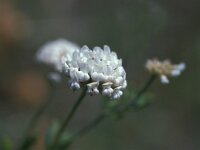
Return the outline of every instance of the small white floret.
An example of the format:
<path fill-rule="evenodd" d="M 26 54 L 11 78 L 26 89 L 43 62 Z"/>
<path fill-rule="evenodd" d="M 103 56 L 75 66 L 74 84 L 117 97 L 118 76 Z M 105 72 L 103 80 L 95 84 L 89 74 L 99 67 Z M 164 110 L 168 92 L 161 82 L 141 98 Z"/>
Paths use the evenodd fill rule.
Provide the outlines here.
<path fill-rule="evenodd" d="M 170 83 L 169 82 L 168 78 L 166 77 L 168 76 L 162 75 L 160 76 L 161 82 L 161 83 L 166 84 Z"/>
<path fill-rule="evenodd" d="M 94 95 L 99 94 L 98 85 L 100 84 L 97 82 L 93 82 L 88 84 L 87 85 L 87 89 L 88 87 L 87 91 L 90 95 Z"/>

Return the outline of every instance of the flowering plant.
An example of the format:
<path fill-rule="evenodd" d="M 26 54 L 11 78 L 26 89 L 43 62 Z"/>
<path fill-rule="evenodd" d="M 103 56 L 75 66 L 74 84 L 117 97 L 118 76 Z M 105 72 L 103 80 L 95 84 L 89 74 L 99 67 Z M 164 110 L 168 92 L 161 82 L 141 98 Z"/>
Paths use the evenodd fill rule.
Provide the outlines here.
<path fill-rule="evenodd" d="M 85 134 L 109 116 L 113 115 L 118 118 L 130 110 L 140 110 L 151 104 L 145 94 L 146 92 L 157 77 L 160 78 L 162 83 L 169 83 L 168 77 L 172 77 L 180 75 L 185 68 L 185 64 L 181 63 L 177 65 L 173 65 L 168 59 L 162 62 L 157 59 L 148 60 L 145 66 L 148 71 L 152 74 L 142 88 L 136 93 L 126 89 L 127 85 L 126 74 L 124 67 L 122 65 L 122 59 L 119 59 L 115 52 L 111 51 L 110 47 L 106 45 L 102 48 L 98 47 L 91 49 L 86 46 L 81 47 L 69 41 L 61 39 L 48 43 L 41 48 L 37 53 L 37 60 L 42 63 L 52 66 L 62 82 L 61 74 L 68 79 L 68 85 L 73 90 L 77 90 L 82 89 L 82 93 L 71 109 L 69 113 L 61 124 L 57 125 L 54 132 L 47 131 L 47 135 L 46 150 L 62 150 L 66 149 L 79 137 Z M 87 94 L 93 96 L 100 94 L 114 100 L 115 103 L 110 103 L 114 101 L 104 100 L 103 107 L 103 111 L 92 121 L 87 125 L 71 135 L 66 135 L 65 131 L 81 103 Z M 32 138 L 31 130 L 36 126 L 38 119 L 42 114 L 49 102 L 48 99 L 45 104 L 40 107 L 33 118 L 21 144 L 19 146 L 19 150 L 27 149 L 33 145 L 35 139 Z M 51 81 L 57 79 L 59 78 L 51 78 Z"/>

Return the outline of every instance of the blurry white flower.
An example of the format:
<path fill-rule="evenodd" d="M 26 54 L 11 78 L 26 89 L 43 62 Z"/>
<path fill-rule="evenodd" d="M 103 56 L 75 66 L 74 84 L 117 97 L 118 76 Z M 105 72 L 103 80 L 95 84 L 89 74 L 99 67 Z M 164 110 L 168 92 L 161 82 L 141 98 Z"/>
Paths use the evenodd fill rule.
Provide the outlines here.
<path fill-rule="evenodd" d="M 71 62 L 71 58 L 73 53 L 76 49 L 79 49 L 79 47 L 75 44 L 67 40 L 63 39 L 58 39 L 58 40 L 50 42 L 49 42 L 40 48 L 40 49 L 37 53 L 36 57 L 39 62 L 45 63 L 54 67 L 56 71 L 62 71 L 63 65 L 62 61 L 70 60 Z"/>
<path fill-rule="evenodd" d="M 54 81 L 58 83 L 61 82 L 61 75 L 57 72 L 50 72 L 48 75 L 48 77 L 49 79 Z"/>
<path fill-rule="evenodd" d="M 146 69 L 151 73 L 157 75 L 159 75 L 162 83 L 164 84 L 168 84 L 169 82 L 168 77 L 175 77 L 180 75 L 183 70 L 185 70 L 186 66 L 185 63 L 175 64 L 177 65 L 170 64 L 172 63 L 168 60 L 165 60 L 162 62 L 157 59 L 151 59 L 153 60 L 148 60 L 146 64 Z"/>
<path fill-rule="evenodd" d="M 64 68 L 65 71 L 67 75 L 70 79 L 69 83 L 70 87 L 71 88 L 75 90 L 80 88 L 82 86 L 86 85 L 88 90 L 86 91 L 91 95 L 92 95 L 100 93 L 103 95 L 108 96 L 114 99 L 118 98 L 123 94 L 122 90 L 126 88 L 127 84 L 126 77 L 126 73 L 122 65 L 122 60 L 117 58 L 117 54 L 115 52 L 111 52 L 109 47 L 104 45 L 104 49 L 99 48 L 101 47 L 96 47 L 92 50 L 90 50 L 87 46 L 83 46 L 81 49 L 74 51 L 74 52 L 71 59 L 65 59 Z"/>

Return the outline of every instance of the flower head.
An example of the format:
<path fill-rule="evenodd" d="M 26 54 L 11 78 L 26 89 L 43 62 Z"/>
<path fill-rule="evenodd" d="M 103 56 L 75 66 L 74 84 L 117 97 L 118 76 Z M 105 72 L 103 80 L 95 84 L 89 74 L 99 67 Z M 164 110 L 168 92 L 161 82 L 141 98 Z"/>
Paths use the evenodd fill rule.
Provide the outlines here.
<path fill-rule="evenodd" d="M 108 96 L 114 99 L 118 98 L 123 94 L 122 89 L 126 88 L 127 84 L 126 77 L 126 73 L 122 65 L 122 60 L 117 58 L 117 54 L 115 52 L 111 52 L 110 48 L 106 45 L 102 50 L 100 47 L 96 47 L 92 50 L 87 47 L 88 46 L 83 46 L 82 48 L 78 50 L 78 49 L 74 51 L 74 52 L 71 59 L 65 59 L 64 68 L 65 72 L 70 79 L 69 82 L 70 89 L 71 88 L 75 90 L 78 89 L 82 86 L 86 85 L 88 90 L 86 91 L 91 95 L 92 95 L 100 93 L 103 95 Z"/>
<path fill-rule="evenodd" d="M 166 60 L 162 61 L 162 62 L 157 59 L 151 59 L 153 60 L 148 60 L 146 64 L 146 69 L 151 73 L 157 75 L 159 75 L 162 83 L 167 84 L 169 83 L 168 77 L 175 77 L 180 75 L 182 71 L 186 69 L 185 63 L 176 64 L 174 65 L 168 60 Z"/>
<path fill-rule="evenodd" d="M 36 57 L 39 62 L 45 63 L 54 67 L 56 71 L 62 71 L 63 65 L 62 61 L 69 60 L 71 60 L 72 55 L 75 50 L 80 48 L 77 45 L 67 40 L 63 39 L 58 39 L 58 40 L 51 42 L 49 42 L 40 48 L 40 49 L 37 53 Z"/>

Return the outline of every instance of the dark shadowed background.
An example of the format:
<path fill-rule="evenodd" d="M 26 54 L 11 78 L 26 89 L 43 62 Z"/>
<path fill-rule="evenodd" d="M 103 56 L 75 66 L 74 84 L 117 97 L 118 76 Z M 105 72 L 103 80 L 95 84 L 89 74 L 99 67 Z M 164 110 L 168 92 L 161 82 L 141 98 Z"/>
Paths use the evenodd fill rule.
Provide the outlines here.
<path fill-rule="evenodd" d="M 46 67 L 40 65 L 35 62 L 35 54 L 39 47 L 45 43 L 60 38 L 65 38 L 74 42 L 81 46 L 86 44 L 91 48 L 95 46 L 102 46 L 106 44 L 110 46 L 112 50 L 117 52 L 119 57 L 123 59 L 123 64 L 127 72 L 128 84 L 136 89 L 140 88 L 148 77 L 148 73 L 145 70 L 144 65 L 147 59 L 156 57 L 161 59 L 170 58 L 174 63 L 185 62 L 187 65 L 187 69 L 178 79 L 172 79 L 170 85 L 161 85 L 158 79 L 148 92 L 154 93 L 155 103 L 139 113 L 128 113 L 125 118 L 117 122 L 108 119 L 107 121 L 101 124 L 96 128 L 73 144 L 71 149 L 78 150 L 192 150 L 196 150 L 200 149 L 200 83 L 199 75 L 200 71 L 199 67 L 200 59 L 200 0 L 187 0 L 183 1 L 179 0 L 37 0 L 33 1 L 21 0 L 1 0 L 0 3 L 0 137 L 9 136 L 13 143 L 13 147 L 19 140 L 33 113 L 49 94 L 48 83 L 46 79 L 47 71 Z M 66 114 L 73 103 L 80 93 L 71 91 L 67 86 L 66 80 L 58 84 L 54 94 L 54 99 L 42 118 L 38 129 L 41 139 L 33 149 L 38 150 L 43 150 L 43 134 L 51 122 L 62 119 Z M 89 97 L 89 95 L 78 111 L 79 111 L 70 126 L 72 131 L 77 129 L 91 120 L 101 111 L 100 105 L 102 96 Z"/>

